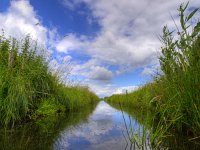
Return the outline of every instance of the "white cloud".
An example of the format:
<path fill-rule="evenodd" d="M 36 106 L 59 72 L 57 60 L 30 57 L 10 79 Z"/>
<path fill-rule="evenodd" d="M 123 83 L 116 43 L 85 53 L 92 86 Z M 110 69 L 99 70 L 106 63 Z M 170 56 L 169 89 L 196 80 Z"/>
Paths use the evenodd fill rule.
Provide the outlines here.
<path fill-rule="evenodd" d="M 42 25 L 36 13 L 33 8 L 30 4 L 29 1 L 24 0 L 20 0 L 18 1 L 12 1 L 10 2 L 10 6 L 6 12 L 2 13 L 0 13 L 0 29 L 1 27 L 4 31 L 6 36 L 10 36 L 20 39 L 24 37 L 28 34 L 30 34 L 30 35 L 33 40 L 37 40 L 40 44 L 46 44 L 47 40 L 48 29 Z"/>
<path fill-rule="evenodd" d="M 156 0 L 152 1 L 148 0 L 139 0 L 141 1 L 133 0 L 100 0 L 96 1 L 92 0 L 77 0 L 73 2 L 68 0 L 64 1 L 68 8 L 71 7 L 75 8 L 78 5 L 83 2 L 86 3 L 91 10 L 94 18 L 97 20 L 101 28 L 99 33 L 91 41 L 91 37 L 86 37 L 84 41 L 82 41 L 77 36 L 73 41 L 78 41 L 77 43 L 75 42 L 71 47 L 79 48 L 75 47 L 80 44 L 83 49 L 83 52 L 91 57 L 89 61 L 83 64 L 83 68 L 79 63 L 79 69 L 77 70 L 82 70 L 82 72 L 86 72 L 85 77 L 88 78 L 98 78 L 95 76 L 102 76 L 100 72 L 96 74 L 92 70 L 88 69 L 94 66 L 100 66 L 106 68 L 111 65 L 116 66 L 120 69 L 116 70 L 111 70 L 113 75 L 113 76 L 133 70 L 139 67 L 145 68 L 141 74 L 146 75 L 152 72 L 151 68 L 145 67 L 153 65 L 159 60 L 157 60 L 161 45 L 160 41 L 158 39 L 158 35 L 160 35 L 162 31 L 162 27 L 168 23 L 169 28 L 175 28 L 174 23 L 170 15 L 172 15 L 178 25 L 179 19 L 177 10 L 180 4 L 184 2 L 187 3 L 188 0 L 175 1 L 173 0 Z M 98 83 L 99 85 L 91 86 L 100 94 L 104 93 L 109 93 L 107 87 L 105 82 L 103 86 Z M 190 2 L 190 6 L 194 6 L 196 7 L 200 6 L 200 1 L 192 0 Z M 104 89 L 99 89 L 96 87 L 104 87 Z M 66 46 L 66 49 L 71 49 Z M 78 43 L 81 41 L 83 44 Z M 91 65 L 92 60 L 93 62 Z M 110 75 L 111 78 L 111 72 Z"/>
<path fill-rule="evenodd" d="M 157 64 L 151 65 L 153 66 L 145 67 L 141 73 L 141 75 L 146 76 L 154 76 L 159 73 L 160 73 L 160 66 L 157 62 Z"/>
<path fill-rule="evenodd" d="M 149 64 L 157 58 L 157 53 L 161 44 L 157 37 L 161 33 L 163 25 L 168 24 L 174 26 L 171 18 L 170 13 L 174 16 L 178 13 L 176 10 L 180 3 L 176 1 L 170 0 L 169 1 L 161 0 L 152 1 L 142 0 L 139 2 L 135 0 L 130 1 L 128 0 L 108 0 L 110 1 L 104 0 L 95 1 L 89 0 L 80 0 L 73 3 L 66 0 L 66 4 L 70 2 L 71 5 L 76 5 L 82 2 L 86 2 L 91 9 L 93 13 L 94 17 L 98 18 L 98 21 L 101 26 L 101 30 L 98 35 L 91 41 L 85 40 L 82 45 L 86 49 L 85 53 L 97 59 L 101 62 L 106 62 L 110 65 L 126 66 L 129 70 Z M 71 47 L 80 45 L 79 42 L 68 42 L 72 40 L 66 41 L 66 45 L 70 45 L 68 49 L 71 49 Z M 200 5 L 200 2 L 193 1 L 193 3 Z M 77 37 L 77 39 L 73 39 L 73 41 L 79 41 Z"/>
<path fill-rule="evenodd" d="M 60 2 L 64 5 L 66 5 L 64 6 L 72 10 L 75 9 L 75 8 L 77 5 L 78 4 L 82 1 L 79 0 L 60 0 Z"/>
<path fill-rule="evenodd" d="M 62 52 L 67 53 L 71 50 L 81 50 L 79 49 L 84 48 L 85 42 L 84 37 L 79 38 L 77 37 L 73 34 L 68 34 L 70 35 L 66 35 L 62 40 L 57 43 L 56 48 L 59 52 Z"/>
<path fill-rule="evenodd" d="M 71 56 L 68 55 L 64 57 L 58 56 L 58 57 L 53 59 L 49 61 L 49 68 L 52 73 L 58 77 L 59 77 L 59 80 L 64 83 L 66 83 L 66 84 L 70 82 L 69 79 L 70 74 L 71 70 L 72 69 L 70 64 Z"/>
<path fill-rule="evenodd" d="M 113 94 L 125 94 L 126 92 L 129 93 L 138 89 L 140 87 L 138 86 L 128 86 L 124 87 L 121 87 L 116 90 Z"/>
<path fill-rule="evenodd" d="M 43 51 L 39 51 L 39 53 L 41 53 L 45 55 L 47 61 L 51 61 L 49 63 L 49 67 L 51 71 L 59 76 L 61 80 L 66 81 L 67 81 L 66 77 L 68 77 L 70 71 L 69 62 L 71 58 L 70 56 L 61 57 L 59 58 L 50 60 L 51 56 L 53 52 L 52 50 L 55 45 L 55 44 L 60 38 L 55 27 L 51 29 L 44 26 L 39 18 L 39 17 L 33 7 L 28 0 L 20 0 L 16 1 L 12 0 L 11 2 L 10 0 L 10 5 L 6 11 L 2 13 L 0 13 L 0 29 L 2 28 L 6 37 L 10 36 L 18 39 L 19 40 L 23 39 L 23 38 L 29 34 L 32 40 L 38 41 L 39 47 L 45 47 Z"/>
<path fill-rule="evenodd" d="M 80 4 L 81 2 L 85 2 L 89 6 L 92 11 L 94 17 L 98 19 L 98 23 L 101 25 L 101 30 L 96 37 L 92 40 L 86 40 L 81 44 L 78 42 L 70 42 L 71 40 L 66 41 L 66 48 L 71 49 L 71 47 L 76 47 L 80 45 L 84 47 L 87 54 L 96 59 L 102 63 L 106 63 L 110 65 L 117 65 L 121 68 L 125 68 L 122 66 L 126 66 L 127 70 L 132 70 L 137 67 L 140 67 L 145 65 L 150 64 L 157 58 L 157 53 L 161 45 L 158 39 L 157 35 L 161 34 L 162 28 L 167 23 L 170 27 L 175 25 L 174 24 L 170 16 L 170 12 L 174 16 L 178 14 L 177 8 L 182 3 L 172 0 L 167 1 L 163 0 L 158 0 L 152 1 L 142 0 L 139 2 L 136 0 L 122 0 L 100 0 L 96 1 L 90 0 L 77 0 L 73 2 L 69 0 L 64 0 L 65 4 L 76 5 Z M 195 4 L 200 6 L 200 2 L 191 1 L 191 5 Z M 81 41 L 77 37 L 71 41 Z M 182 2 L 187 2 L 186 0 L 182 0 Z"/>
<path fill-rule="evenodd" d="M 145 67 L 142 72 L 141 74 L 145 76 L 148 75 L 153 75 L 154 74 L 154 70 L 150 67 Z"/>
<path fill-rule="evenodd" d="M 102 98 L 106 96 L 109 96 L 115 94 L 121 94 L 126 93 L 126 91 L 129 93 L 133 91 L 138 89 L 140 87 L 136 85 L 128 86 L 123 86 L 121 87 L 110 82 L 95 81 L 93 80 L 85 80 L 84 83 L 88 85 L 91 89 L 93 91 L 99 96 Z"/>
<path fill-rule="evenodd" d="M 88 61 L 84 63 L 80 63 L 77 59 L 75 62 L 72 62 L 73 68 L 71 73 L 73 74 L 71 75 L 78 75 L 85 76 L 85 77 L 89 76 L 89 74 L 91 70 L 91 68 L 93 68 L 101 64 L 97 61 L 99 60 L 93 59 L 92 59 L 88 60 Z"/>
<path fill-rule="evenodd" d="M 89 76 L 90 79 L 98 80 L 107 81 L 111 80 L 113 76 L 112 72 L 103 67 L 97 66 L 92 68 L 90 73 Z"/>
<path fill-rule="evenodd" d="M 119 87 L 116 85 L 112 85 L 111 80 L 115 75 L 119 75 L 128 71 L 131 71 L 139 67 L 145 68 L 142 73 L 144 75 L 151 73 L 151 68 L 145 66 L 150 66 L 157 61 L 158 52 L 161 45 L 157 37 L 161 32 L 164 25 L 169 24 L 170 28 L 174 27 L 174 24 L 170 16 L 170 12 L 174 16 L 178 15 L 177 8 L 181 2 L 187 2 L 187 0 L 183 0 L 179 2 L 172 0 L 156 0 L 152 1 L 148 0 L 140 0 L 139 2 L 136 0 L 100 0 L 96 1 L 92 0 L 60 0 L 65 6 L 71 9 L 75 9 L 80 3 L 86 3 L 91 10 L 93 16 L 98 22 L 101 28 L 96 37 L 88 37 L 84 35 L 77 35 L 70 33 L 62 38 L 57 35 L 56 29 L 51 30 L 44 26 L 39 18 L 39 17 L 34 9 L 30 4 L 28 0 L 19 0 L 17 1 L 11 1 L 10 6 L 6 12 L 0 13 L 0 27 L 4 29 L 6 36 L 10 36 L 11 35 L 19 39 L 21 39 L 29 33 L 31 37 L 35 40 L 51 49 L 54 47 L 60 52 L 68 53 L 70 51 L 74 51 L 85 55 L 89 55 L 90 59 L 86 62 L 82 62 L 79 60 L 75 60 L 69 56 L 63 58 L 53 59 L 50 63 L 50 67 L 55 68 L 60 72 L 66 74 L 65 70 L 68 64 L 69 60 L 71 61 L 70 68 L 72 67 L 72 75 L 82 76 L 85 78 L 84 82 L 88 84 L 98 95 L 109 95 L 116 91 Z M 197 7 L 200 6 L 200 1 L 195 0 L 191 0 L 189 5 Z M 116 66 L 117 70 L 109 70 L 110 66 Z M 177 17 L 174 17 L 176 22 L 178 22 Z"/>
<path fill-rule="evenodd" d="M 87 82 L 86 80 L 86 84 L 88 84 L 91 88 L 98 96 L 103 97 L 110 95 L 111 95 L 116 91 L 118 87 L 110 83 L 107 83 L 95 81 L 91 81 Z"/>

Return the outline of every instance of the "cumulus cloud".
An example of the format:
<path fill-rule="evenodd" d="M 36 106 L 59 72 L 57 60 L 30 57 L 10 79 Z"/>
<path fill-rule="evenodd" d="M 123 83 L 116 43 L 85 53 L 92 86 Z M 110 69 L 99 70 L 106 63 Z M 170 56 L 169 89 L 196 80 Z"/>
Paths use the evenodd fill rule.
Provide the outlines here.
<path fill-rule="evenodd" d="M 111 65 L 117 65 L 121 67 L 119 68 L 124 68 L 125 65 L 128 71 L 129 70 L 149 64 L 151 64 L 158 57 L 157 52 L 159 51 L 160 43 L 157 37 L 162 31 L 162 27 L 166 24 L 173 25 L 173 21 L 170 17 L 170 12 L 174 17 L 177 12 L 177 8 L 180 3 L 172 0 L 167 1 L 163 0 L 150 1 L 144 0 L 139 2 L 135 0 L 131 1 L 127 0 L 122 1 L 120 0 L 109 0 L 111 1 L 103 0 L 98 1 L 86 0 L 78 0 L 70 4 L 76 5 L 80 3 L 80 2 L 84 2 L 89 5 L 93 13 L 94 17 L 98 18 L 98 21 L 101 26 L 101 30 L 98 35 L 95 39 L 89 41 L 85 40 L 82 44 L 77 44 L 80 39 L 73 39 L 73 44 L 71 43 L 71 39 L 65 42 L 61 41 L 63 46 L 66 50 L 72 48 L 68 45 L 80 45 L 85 47 L 85 53 L 97 59 L 101 62 L 106 62 Z M 67 4 L 71 1 L 66 0 L 62 2 Z"/>
<path fill-rule="evenodd" d="M 97 18 L 98 22 L 101 26 L 101 30 L 96 37 L 92 40 L 88 41 L 84 40 L 83 44 L 86 48 L 85 54 L 86 53 L 102 62 L 106 62 L 111 65 L 127 66 L 128 70 L 143 66 L 152 63 L 158 57 L 157 53 L 161 45 L 159 40 L 157 36 L 161 33 L 163 26 L 167 24 L 171 27 L 175 25 L 174 24 L 170 16 L 170 14 L 175 17 L 177 13 L 177 7 L 182 3 L 172 0 L 167 1 L 163 0 L 156 0 L 154 1 L 142 0 L 139 2 L 136 0 L 122 0 L 101 0 L 97 1 L 89 0 L 77 0 L 74 2 L 67 0 L 64 1 L 65 4 L 76 5 L 80 4 L 81 2 L 85 2 L 89 7 L 92 11 L 94 17 Z M 196 4 L 200 5 L 200 2 L 195 1 L 191 1 L 191 5 Z M 187 2 L 186 0 L 182 0 L 182 2 Z M 72 45 L 77 45 L 76 42 Z M 70 40 L 66 41 L 67 44 Z"/>
<path fill-rule="evenodd" d="M 86 79 L 88 80 L 84 80 L 84 83 L 88 85 L 91 89 L 93 91 L 99 96 L 102 98 L 115 94 L 125 94 L 127 90 L 128 94 L 129 93 L 133 91 L 138 89 L 139 87 L 138 85 L 124 86 L 119 86 L 111 82 L 104 82 L 96 80 L 90 80 Z"/>
<path fill-rule="evenodd" d="M 85 3 L 92 12 L 92 17 L 97 21 L 100 26 L 100 30 L 95 37 L 89 37 L 85 35 L 76 35 L 72 33 L 68 33 L 65 37 L 61 38 L 57 33 L 56 29 L 51 30 L 44 26 L 39 18 L 39 17 L 34 9 L 30 4 L 28 0 L 19 0 L 17 1 L 11 1 L 9 7 L 6 12 L 0 13 L 0 27 L 4 29 L 6 36 L 10 36 L 11 35 L 19 39 L 29 34 L 33 39 L 46 46 L 51 48 L 55 47 L 58 51 L 66 54 L 69 58 L 65 58 L 68 62 L 70 59 L 72 68 L 71 75 L 83 76 L 85 78 L 84 82 L 91 86 L 92 89 L 101 95 L 110 94 L 114 92 L 120 87 L 111 84 L 111 79 L 117 75 L 131 71 L 140 67 L 144 68 L 142 75 L 148 75 L 151 71 L 151 65 L 158 61 L 157 60 L 159 49 L 161 45 L 157 37 L 161 32 L 164 25 L 168 24 L 171 29 L 175 26 L 170 16 L 170 13 L 178 24 L 177 8 L 181 2 L 187 2 L 187 0 L 182 0 L 179 2 L 172 0 L 156 0 L 152 1 L 148 0 L 140 0 L 140 3 L 136 0 L 100 0 L 96 1 L 92 0 L 60 0 L 61 3 L 68 8 L 74 9 L 82 3 Z M 79 52 L 89 56 L 88 60 L 84 62 L 70 58 L 69 53 L 71 51 Z M 66 68 L 66 66 L 61 63 L 65 63 L 64 58 L 59 58 L 57 59 L 53 59 L 50 63 L 51 68 Z M 195 0 L 191 0 L 189 5 L 197 7 L 200 6 L 200 1 Z M 64 72 L 64 69 L 58 69 L 62 72 Z M 115 68 L 115 70 L 111 69 L 109 68 Z"/>
<path fill-rule="evenodd" d="M 78 5 L 76 4 L 80 4 L 81 1 L 79 0 L 60 0 L 61 3 L 66 7 L 72 10 L 76 8 L 75 7 Z"/>
<path fill-rule="evenodd" d="M 138 86 L 128 86 L 124 87 L 121 87 L 116 90 L 113 94 L 125 94 L 126 92 L 129 93 L 138 89 L 140 87 Z"/>
<path fill-rule="evenodd" d="M 62 52 L 67 53 L 72 50 L 80 50 L 82 47 L 82 50 L 85 46 L 86 42 L 83 36 L 79 38 L 77 37 L 75 36 L 77 35 L 72 34 L 68 34 L 70 35 L 67 35 L 61 40 L 57 43 L 56 48 L 59 52 Z"/>
<path fill-rule="evenodd" d="M 154 74 L 154 70 L 150 67 L 145 67 L 142 72 L 141 74 L 145 76 L 146 75 L 153 75 Z"/>
<path fill-rule="evenodd" d="M 94 79 L 101 79 L 102 72 L 106 72 L 109 74 L 109 78 L 130 71 L 140 67 L 145 68 L 142 73 L 144 75 L 148 75 L 152 73 L 152 68 L 147 66 L 154 65 L 157 60 L 160 50 L 161 44 L 158 38 L 162 31 L 162 27 L 167 24 L 170 28 L 174 28 L 174 23 L 171 18 L 171 14 L 174 18 L 174 19 L 178 26 L 179 18 L 177 9 L 180 4 L 188 0 L 182 0 L 178 2 L 173 0 L 156 0 L 152 1 L 148 0 L 140 0 L 139 2 L 136 0 L 100 0 L 96 1 L 92 0 L 78 0 L 74 1 L 66 0 L 64 2 L 66 7 L 70 8 L 74 8 L 84 2 L 91 10 L 93 16 L 98 22 L 101 28 L 97 36 L 92 38 L 86 37 L 84 41 L 82 41 L 77 37 L 72 41 L 78 41 L 83 43 L 81 44 L 72 44 L 75 46 L 80 45 L 84 49 L 84 53 L 90 56 L 92 60 L 87 60 L 89 61 L 82 65 L 87 66 L 90 68 L 89 64 L 93 61 L 92 67 L 96 62 L 96 66 L 107 68 L 106 66 L 116 66 L 119 68 L 116 70 L 98 71 L 94 69 L 89 70 L 85 67 L 81 67 L 83 72 L 89 72 L 91 73 L 85 74 L 87 78 L 91 78 L 92 74 Z M 190 2 L 190 6 L 194 6 L 196 7 L 200 6 L 200 1 L 192 0 Z M 96 87 L 93 86 L 94 90 L 101 85 L 96 85 Z M 107 72 L 112 71 L 112 74 Z M 112 91 L 111 89 L 106 91 Z M 71 49 L 66 47 L 66 49 Z"/>
<path fill-rule="evenodd" d="M 177 8 L 181 2 L 179 2 L 172 0 L 167 1 L 163 0 L 147 1 L 149 0 L 142 0 L 139 2 L 135 0 L 130 1 L 128 0 L 108 0 L 110 1 L 104 0 L 95 1 L 91 0 L 77 0 L 74 2 L 67 0 L 65 2 L 66 4 L 77 5 L 84 1 L 89 6 L 92 11 L 94 17 L 97 18 L 98 22 L 101 26 L 101 30 L 98 35 L 91 41 L 84 41 L 82 46 L 84 45 L 86 50 L 85 53 L 97 59 L 101 62 L 106 62 L 110 65 L 117 65 L 122 67 L 119 68 L 124 68 L 126 65 L 127 71 L 131 70 L 135 68 L 150 64 L 158 57 L 157 53 L 161 44 L 157 37 L 161 33 L 163 25 L 168 24 L 170 27 L 174 25 L 170 15 L 176 16 L 177 12 Z M 190 3 L 200 5 L 200 2 L 193 1 Z M 186 0 L 182 0 L 182 2 L 186 2 Z M 76 43 L 72 45 L 80 45 Z"/>
<path fill-rule="evenodd" d="M 92 68 L 90 73 L 89 76 L 90 79 L 99 80 L 106 81 L 111 80 L 113 75 L 112 72 L 103 67 L 97 66 Z"/>
<path fill-rule="evenodd" d="M 4 31 L 6 36 L 10 36 L 20 39 L 28 34 L 30 34 L 30 35 L 33 40 L 37 40 L 40 44 L 46 44 L 47 40 L 48 29 L 41 24 L 41 22 L 38 17 L 32 6 L 30 5 L 29 1 L 24 0 L 20 0 L 18 1 L 12 1 L 10 2 L 10 6 L 6 12 L 2 13 L 0 13 L 0 29 L 1 27 Z"/>
<path fill-rule="evenodd" d="M 73 34 L 70 34 L 60 41 L 60 36 L 59 36 L 56 28 L 51 28 L 45 27 L 33 7 L 28 0 L 12 0 L 11 2 L 10 0 L 10 5 L 6 11 L 0 13 L 0 29 L 3 29 L 6 37 L 10 36 L 18 39 L 19 40 L 23 39 L 23 38 L 28 35 L 32 38 L 30 39 L 37 41 L 40 47 L 45 47 L 44 51 L 40 51 L 38 52 L 44 54 L 46 59 L 49 63 L 49 68 L 51 72 L 57 75 L 62 82 L 68 83 L 70 81 L 68 80 L 70 73 L 71 69 L 70 62 L 72 58 L 68 55 L 62 56 L 58 55 L 53 58 L 51 57 L 54 52 L 52 49 L 53 49 L 57 46 L 57 50 L 61 52 L 62 52 L 64 48 L 68 49 L 72 48 L 72 49 L 76 48 L 70 46 L 70 42 L 67 43 L 66 41 L 70 41 L 74 44 L 80 47 Z M 58 41 L 59 41 L 59 45 L 55 45 Z M 63 42 L 64 40 L 64 44 L 62 44 Z"/>
<path fill-rule="evenodd" d="M 39 18 L 40 18 L 37 14 L 33 7 L 28 0 L 18 0 L 16 1 L 12 0 L 11 2 L 10 0 L 10 5 L 6 11 L 1 13 L 0 14 L 0 29 L 3 29 L 5 36 L 8 37 L 10 36 L 15 38 L 19 40 L 23 39 L 24 37 L 28 35 L 30 36 L 32 40 L 34 40 L 38 42 L 39 46 L 44 47 L 45 47 L 45 51 L 40 51 L 39 53 L 45 54 L 47 62 L 48 60 L 49 62 L 49 67 L 51 71 L 59 76 L 61 80 L 66 81 L 65 77 L 68 77 L 70 71 L 69 62 L 71 58 L 70 56 L 61 57 L 54 59 L 50 60 L 50 58 L 53 52 L 52 50 L 55 45 L 55 44 L 60 38 L 55 27 L 51 29 L 44 26 Z M 72 39 L 74 39 L 73 38 L 72 34 L 65 38 Z"/>
<path fill-rule="evenodd" d="M 85 83 L 89 85 L 92 90 L 98 95 L 101 97 L 105 97 L 106 96 L 111 95 L 120 87 L 117 87 L 117 86 L 110 83 L 106 83 L 97 81 L 85 81 Z"/>
<path fill-rule="evenodd" d="M 77 59 L 77 61 L 73 61 L 72 63 L 73 67 L 71 74 L 72 72 L 72 75 L 79 75 L 84 76 L 86 76 L 84 77 L 89 76 L 89 72 L 92 70 L 90 69 L 100 65 L 100 63 L 95 59 L 89 59 L 88 61 L 84 63 L 80 63 Z"/>
<path fill-rule="evenodd" d="M 155 75 L 160 73 L 160 65 L 156 64 L 148 67 L 145 67 L 141 73 L 142 76 L 155 76 Z"/>

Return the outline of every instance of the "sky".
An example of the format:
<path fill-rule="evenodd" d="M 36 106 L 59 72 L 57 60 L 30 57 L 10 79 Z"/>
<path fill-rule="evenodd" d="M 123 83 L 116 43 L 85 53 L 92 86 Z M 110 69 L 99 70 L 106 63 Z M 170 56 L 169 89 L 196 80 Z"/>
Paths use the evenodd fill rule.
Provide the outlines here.
<path fill-rule="evenodd" d="M 181 3 L 187 3 L 188 0 L 97 0 L 8 0 L 0 0 L 0 29 L 3 29 L 5 36 L 11 36 L 20 40 L 28 34 L 30 34 L 31 38 L 37 41 L 40 46 L 45 48 L 49 64 L 49 69 L 54 73 L 58 74 L 61 80 L 67 84 L 80 84 L 89 86 L 91 90 L 101 97 L 123 92 L 126 90 L 130 91 L 134 90 L 148 82 L 152 82 L 152 76 L 159 71 L 159 59 L 161 43 L 158 38 L 162 33 L 162 29 L 166 24 L 172 31 L 175 27 L 172 16 L 179 28 L 178 8 Z M 190 0 L 189 10 L 200 6 L 200 0 Z"/>

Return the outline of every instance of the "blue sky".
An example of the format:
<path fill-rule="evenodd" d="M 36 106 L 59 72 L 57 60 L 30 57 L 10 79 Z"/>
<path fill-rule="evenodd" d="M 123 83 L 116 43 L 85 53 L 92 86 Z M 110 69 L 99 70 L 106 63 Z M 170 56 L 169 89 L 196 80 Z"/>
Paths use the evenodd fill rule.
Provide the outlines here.
<path fill-rule="evenodd" d="M 62 0 L 43 0 L 45 1 L 30 0 L 30 3 L 34 8 L 37 12 L 43 22 L 44 25 L 49 27 L 53 26 L 57 27 L 57 29 L 60 35 L 64 36 L 69 33 L 75 33 L 78 35 L 82 35 L 93 36 L 97 33 L 100 28 L 97 22 L 90 23 L 86 20 L 88 19 L 92 19 L 91 11 L 85 3 L 83 3 L 75 9 L 69 9 L 64 6 L 61 1 Z"/>
<path fill-rule="evenodd" d="M 159 56 L 161 44 L 157 37 L 161 34 L 162 27 L 167 24 L 170 28 L 174 28 L 174 24 L 171 19 L 170 14 L 175 17 L 178 27 L 177 9 L 181 2 L 188 2 L 185 0 L 179 2 L 172 0 L 157 0 L 153 1 L 147 0 L 108 0 L 44 0 L 40 1 L 36 0 L 0 0 L 0 28 L 4 29 L 6 36 L 12 36 L 21 39 L 27 34 L 31 35 L 32 39 L 37 40 L 39 44 L 46 48 L 46 53 L 49 63 L 49 67 L 52 72 L 59 74 L 62 80 L 68 84 L 77 83 L 87 85 L 101 97 L 121 92 L 125 89 L 132 90 L 136 89 L 147 82 L 151 81 L 152 75 L 159 70 L 158 56 Z M 191 0 L 190 4 L 191 8 L 200 6 L 200 2 L 196 0 Z"/>

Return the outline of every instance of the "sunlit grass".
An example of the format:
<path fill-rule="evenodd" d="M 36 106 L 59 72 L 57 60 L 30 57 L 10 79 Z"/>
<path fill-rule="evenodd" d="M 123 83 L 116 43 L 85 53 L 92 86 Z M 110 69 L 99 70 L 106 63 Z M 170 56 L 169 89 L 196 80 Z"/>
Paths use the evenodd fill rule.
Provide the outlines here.
<path fill-rule="evenodd" d="M 150 114 L 145 118 L 148 123 L 152 142 L 157 146 L 167 144 L 166 139 L 171 140 L 172 143 L 177 144 L 183 144 L 189 142 L 194 142 L 198 143 L 200 134 L 200 70 L 200 24 L 198 17 L 197 22 L 191 21 L 199 9 L 195 9 L 188 14 L 186 12 L 188 4 L 184 5 L 181 5 L 179 9 L 180 23 L 181 28 L 176 31 L 171 31 L 166 25 L 163 29 L 163 34 L 161 38 L 163 45 L 161 49 L 162 53 L 159 59 L 162 72 L 156 77 L 154 82 L 146 85 L 138 90 L 128 94 L 116 95 L 107 98 L 108 103 L 120 103 L 142 112 L 146 112 Z"/>
<path fill-rule="evenodd" d="M 67 86 L 60 82 L 58 77 L 54 75 L 49 71 L 48 64 L 45 60 L 45 58 L 41 51 L 33 41 L 27 36 L 24 40 L 19 42 L 15 39 L 10 38 L 6 38 L 2 35 L 0 38 L 0 121 L 1 125 L 13 125 L 17 122 L 19 123 L 29 119 L 33 118 L 32 115 L 46 115 L 63 111 L 73 111 L 90 104 L 94 103 L 98 101 L 98 97 L 94 93 L 90 92 L 88 88 L 79 86 Z"/>

